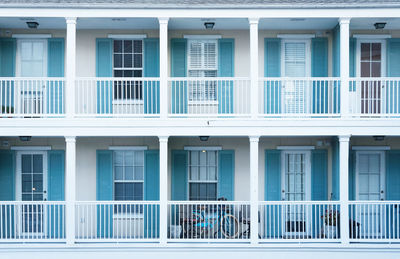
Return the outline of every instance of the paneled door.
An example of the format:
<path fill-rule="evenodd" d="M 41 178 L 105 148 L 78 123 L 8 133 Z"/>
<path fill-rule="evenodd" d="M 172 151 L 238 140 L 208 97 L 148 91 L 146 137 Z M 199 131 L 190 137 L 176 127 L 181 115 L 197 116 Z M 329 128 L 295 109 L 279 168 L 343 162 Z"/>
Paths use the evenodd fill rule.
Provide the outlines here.
<path fill-rule="evenodd" d="M 296 205 L 295 201 L 305 201 L 310 199 L 310 173 L 311 175 L 310 155 L 310 151 L 283 151 L 282 154 L 282 200 L 292 202 L 285 209 L 284 213 L 285 235 L 289 237 L 292 236 L 301 236 L 308 235 L 310 225 L 307 221 L 309 212 L 304 206 Z"/>
<path fill-rule="evenodd" d="M 282 40 L 282 76 L 293 78 L 293 80 L 285 81 L 282 92 L 282 108 L 285 113 L 298 114 L 310 112 L 310 104 L 309 106 L 310 98 L 310 91 L 307 82 L 301 78 L 309 77 L 311 69 L 310 64 L 310 40 L 299 40 Z"/>
<path fill-rule="evenodd" d="M 377 40 L 359 40 L 358 45 L 359 52 L 358 69 L 358 76 L 364 78 L 378 78 L 385 75 L 385 42 Z M 383 112 L 382 94 L 383 90 L 383 84 L 378 80 L 366 80 L 361 81 L 360 89 L 358 95 L 361 97 L 360 110 L 362 114 L 378 114 Z"/>
<path fill-rule="evenodd" d="M 16 200 L 27 202 L 18 207 L 19 213 L 17 213 L 19 218 L 18 221 L 18 226 L 19 234 L 25 236 L 39 236 L 45 233 L 46 223 L 46 215 L 44 206 L 36 203 L 39 201 L 47 201 L 47 180 L 46 176 L 47 168 L 47 156 L 45 151 L 21 151 L 17 153 L 17 163 Z"/>
<path fill-rule="evenodd" d="M 30 80 L 27 78 L 46 77 L 47 75 L 47 39 L 18 39 L 17 44 L 17 66 L 16 73 L 18 77 L 24 77 L 28 80 L 19 81 L 17 86 L 18 91 L 17 98 L 17 108 L 21 114 L 40 114 L 43 110 L 43 91 L 45 86 L 43 81 L 36 80 Z"/>
<path fill-rule="evenodd" d="M 356 156 L 356 200 L 365 201 L 377 201 L 385 199 L 385 181 L 384 172 L 385 168 L 384 159 L 384 151 L 357 151 Z M 354 217 L 359 224 L 360 222 L 360 235 L 366 237 L 376 237 L 380 235 L 382 228 L 381 223 L 385 213 L 379 206 L 367 206 L 359 204 Z"/>

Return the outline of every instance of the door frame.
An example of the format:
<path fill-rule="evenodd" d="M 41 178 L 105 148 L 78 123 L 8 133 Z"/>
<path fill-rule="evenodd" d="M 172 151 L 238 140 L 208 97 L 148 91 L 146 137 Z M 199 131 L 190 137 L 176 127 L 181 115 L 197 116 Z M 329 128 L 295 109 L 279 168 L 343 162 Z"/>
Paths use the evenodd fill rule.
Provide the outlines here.
<path fill-rule="evenodd" d="M 386 194 L 386 183 L 385 170 L 386 166 L 385 161 L 385 151 L 381 150 L 357 150 L 355 154 L 356 155 L 355 162 L 356 160 L 355 173 L 355 199 L 359 201 L 359 155 L 362 154 L 379 154 L 380 156 L 381 161 L 380 170 L 381 173 L 380 178 L 380 200 L 385 200 Z"/>
<path fill-rule="evenodd" d="M 46 38 L 19 38 L 18 40 L 17 38 L 16 58 L 16 67 L 15 71 L 16 77 L 21 77 L 21 43 L 23 42 L 27 42 L 40 41 L 44 42 L 44 49 L 43 58 L 44 62 L 43 66 L 45 75 L 42 77 L 47 77 L 48 73 L 48 39 Z"/>
<path fill-rule="evenodd" d="M 360 72 L 361 74 L 361 67 L 360 63 L 361 59 L 361 43 L 381 43 L 381 77 L 385 77 L 387 72 L 386 70 L 387 62 L 387 55 L 386 57 L 387 51 L 387 42 L 385 39 L 367 38 L 357 38 L 356 43 L 356 77 L 361 77 Z"/>

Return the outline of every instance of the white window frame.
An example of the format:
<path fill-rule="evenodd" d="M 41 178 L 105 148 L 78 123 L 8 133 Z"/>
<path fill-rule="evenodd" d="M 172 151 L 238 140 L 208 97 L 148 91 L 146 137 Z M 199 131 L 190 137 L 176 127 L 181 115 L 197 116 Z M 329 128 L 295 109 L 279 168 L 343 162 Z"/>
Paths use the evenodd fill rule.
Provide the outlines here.
<path fill-rule="evenodd" d="M 44 47 L 43 60 L 44 60 L 43 65 L 44 77 L 47 77 L 48 73 L 48 43 L 47 38 L 39 37 L 23 37 L 21 38 L 17 38 L 16 58 L 16 75 L 17 77 L 21 77 L 21 46 L 22 42 L 27 42 L 40 41 L 44 43 Z"/>
<path fill-rule="evenodd" d="M 202 76 L 197 78 L 205 79 L 209 78 L 212 79 L 218 77 L 219 59 L 219 55 L 218 40 L 220 37 L 211 38 L 206 35 L 202 36 L 203 35 L 191 35 L 191 37 L 187 37 L 187 74 L 190 78 L 190 71 L 216 71 L 216 77 L 206 77 Z M 198 69 L 198 68 L 190 68 L 191 61 L 190 50 L 190 45 L 194 42 L 211 43 L 215 43 L 215 69 L 205 68 Z M 200 103 L 201 104 L 205 103 L 210 104 L 218 104 L 217 92 L 218 90 L 216 84 L 215 89 L 215 100 L 209 100 L 208 99 L 202 100 L 193 100 L 191 90 L 189 86 L 188 96 L 189 94 L 188 103 L 191 104 L 196 104 Z M 206 96 L 205 92 L 205 87 L 199 90 L 203 91 L 203 95 Z M 204 55 L 201 55 L 202 62 L 200 63 L 204 64 Z"/>
<path fill-rule="evenodd" d="M 121 201 L 119 202 L 128 201 L 126 200 L 115 200 L 115 183 L 141 183 L 143 184 L 142 189 L 142 195 L 143 199 L 141 200 L 132 200 L 135 201 L 142 201 L 144 200 L 145 186 L 144 187 L 145 179 L 145 170 L 144 153 L 144 149 L 140 148 L 140 149 L 118 150 L 113 150 L 113 163 L 112 167 L 113 171 L 113 183 L 112 181 L 113 187 L 113 201 Z M 116 180 L 115 177 L 115 168 L 114 157 L 116 152 L 126 153 L 127 152 L 142 152 L 143 154 L 143 180 Z M 126 163 L 125 165 L 124 161 L 122 167 L 126 167 Z M 135 167 L 134 163 L 131 167 Z M 133 160 L 134 162 L 134 157 Z"/>
<path fill-rule="evenodd" d="M 219 170 L 218 172 L 219 167 L 218 150 L 205 147 L 197 147 L 201 149 L 194 148 L 196 149 L 187 149 L 188 156 L 187 157 L 187 162 L 188 166 L 187 173 L 188 174 L 187 181 L 187 200 L 190 200 L 190 184 L 193 183 L 207 183 L 205 184 L 211 183 L 215 183 L 216 185 L 216 199 L 218 199 L 218 185 L 219 177 L 218 179 Z M 191 167 L 190 160 L 191 152 L 200 152 L 198 153 L 205 152 L 216 152 L 216 166 L 215 164 L 216 170 L 216 180 L 191 180 L 191 173 L 190 169 Z M 206 165 L 207 169 L 210 165 Z M 200 175 L 200 169 L 199 171 L 199 177 Z M 207 170 L 207 175 L 208 173 L 208 168 Z M 207 162 L 208 164 L 208 159 Z"/>
<path fill-rule="evenodd" d="M 383 191 L 383 193 L 380 192 L 380 200 L 385 200 L 386 196 L 386 186 L 385 167 L 386 169 L 385 151 L 381 150 L 356 150 L 356 163 L 355 174 L 356 172 L 355 181 L 356 181 L 355 186 L 355 192 L 356 200 L 359 200 L 359 166 L 360 168 L 359 161 L 359 155 L 362 154 L 376 154 L 380 155 L 381 162 L 380 169 L 380 191 Z"/>
<path fill-rule="evenodd" d="M 134 36 L 126 35 L 108 35 L 112 40 L 112 77 L 118 79 L 125 80 L 129 81 L 129 78 L 135 79 L 144 78 L 144 38 L 146 38 L 146 35 L 132 35 Z M 139 69 L 134 67 L 134 58 L 132 55 L 132 64 L 132 68 L 125 68 L 123 64 L 124 59 L 123 44 L 124 41 L 132 41 L 132 54 L 135 55 L 133 41 L 141 41 L 142 45 L 142 61 L 141 59 L 142 67 Z M 114 84 L 113 86 L 113 90 L 112 103 L 116 105 L 121 104 L 144 104 L 143 81 L 142 84 L 142 99 L 136 98 L 129 99 L 127 98 L 120 98 L 114 99 Z M 114 41 L 122 41 L 121 53 L 116 53 L 122 55 L 122 67 L 117 69 L 114 65 Z M 120 71 L 132 70 L 132 76 L 134 73 L 134 71 L 142 71 L 142 77 L 115 77 L 114 74 L 115 70 Z M 141 81 L 139 80 L 133 80 L 136 81 Z M 140 53 L 135 53 L 138 54 Z"/>
<path fill-rule="evenodd" d="M 356 77 L 361 77 L 361 63 L 361 43 L 381 43 L 381 77 L 385 77 L 387 72 L 386 69 L 386 65 L 387 59 L 386 54 L 387 48 L 385 39 L 367 38 L 357 38 L 356 45 Z"/>

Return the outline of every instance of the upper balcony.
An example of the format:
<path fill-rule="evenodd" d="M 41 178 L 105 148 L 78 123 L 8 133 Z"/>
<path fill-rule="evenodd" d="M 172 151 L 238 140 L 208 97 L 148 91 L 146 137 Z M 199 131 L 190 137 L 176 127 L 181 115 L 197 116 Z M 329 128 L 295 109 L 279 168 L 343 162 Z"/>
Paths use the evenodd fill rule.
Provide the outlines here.
<path fill-rule="evenodd" d="M 92 118 L 128 117 L 145 118 L 249 118 L 253 119 L 280 118 L 339 118 L 343 117 L 368 118 L 381 118 L 396 117 L 400 116 L 400 63 L 396 57 L 400 54 L 399 39 L 395 38 L 397 34 L 396 19 L 391 19 L 383 30 L 372 30 L 374 22 L 381 19 L 351 19 L 349 34 L 349 77 L 340 73 L 341 68 L 340 57 L 340 26 L 337 18 L 281 19 L 261 19 L 255 23 L 243 18 L 227 19 L 174 18 L 167 21 L 163 31 L 157 18 L 82 18 L 73 23 L 71 46 L 68 53 L 68 35 L 64 18 L 0 18 L 5 37 L 0 40 L 0 86 L 0 114 L 2 118 L 41 118 L 45 117 Z M 38 22 L 38 29 L 27 29 L 26 21 Z M 207 22 L 214 29 L 204 29 Z M 158 40 L 163 32 L 164 41 Z M 72 71 L 67 75 L 68 65 Z"/>

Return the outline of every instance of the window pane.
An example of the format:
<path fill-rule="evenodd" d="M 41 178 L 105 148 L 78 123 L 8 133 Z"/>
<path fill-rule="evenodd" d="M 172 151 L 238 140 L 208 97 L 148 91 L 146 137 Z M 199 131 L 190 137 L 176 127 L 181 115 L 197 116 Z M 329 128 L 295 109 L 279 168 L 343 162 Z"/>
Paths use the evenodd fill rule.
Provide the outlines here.
<path fill-rule="evenodd" d="M 124 183 L 124 189 L 125 187 L 124 194 L 124 200 L 133 200 L 134 188 L 134 183 Z"/>
<path fill-rule="evenodd" d="M 372 63 L 368 62 L 361 62 L 361 77 L 370 77 L 371 73 L 370 75 L 370 64 Z"/>
<path fill-rule="evenodd" d="M 135 159 L 134 161 L 135 165 L 136 166 L 140 166 L 144 165 L 144 152 L 142 151 L 136 151 L 134 155 Z"/>
<path fill-rule="evenodd" d="M 216 200 L 217 198 L 217 187 L 216 189 L 217 185 L 215 184 L 207 184 L 207 200 Z"/>
<path fill-rule="evenodd" d="M 142 77 L 142 70 L 135 70 L 133 75 L 135 76 L 133 77 Z"/>
<path fill-rule="evenodd" d="M 208 180 L 207 177 L 207 167 L 205 166 L 200 166 L 200 180 L 204 180 L 202 181 Z"/>
<path fill-rule="evenodd" d="M 22 164 L 22 173 L 31 173 L 32 169 L 31 167 L 32 163 L 32 155 L 23 155 L 21 156 Z"/>
<path fill-rule="evenodd" d="M 381 75 L 381 62 L 372 62 L 372 63 L 371 66 L 372 64 L 371 70 L 372 68 L 371 75 L 373 77 L 380 77 Z"/>
<path fill-rule="evenodd" d="M 117 77 L 122 77 L 123 73 L 123 71 L 121 70 L 114 70 L 114 76 Z"/>
<path fill-rule="evenodd" d="M 143 200 L 143 183 L 135 183 L 134 185 L 133 200 Z"/>
<path fill-rule="evenodd" d="M 142 54 L 134 54 L 134 67 L 137 68 L 142 68 Z"/>
<path fill-rule="evenodd" d="M 199 184 L 195 183 L 193 183 L 189 185 L 190 192 L 189 193 L 189 200 L 199 200 Z"/>
<path fill-rule="evenodd" d="M 33 173 L 42 173 L 43 171 L 43 156 L 41 155 L 33 155 Z"/>
<path fill-rule="evenodd" d="M 125 176 L 124 180 L 134 180 L 134 167 L 132 166 L 126 166 L 125 169 Z"/>
<path fill-rule="evenodd" d="M 42 192 L 43 190 L 43 175 L 41 174 L 34 174 L 33 177 L 33 189 L 34 187 L 33 191 L 36 192 Z"/>
<path fill-rule="evenodd" d="M 132 53 L 132 41 L 130 40 L 125 40 L 124 43 L 124 53 Z"/>
<path fill-rule="evenodd" d="M 369 43 L 361 43 L 361 60 L 364 61 L 369 61 L 370 59 L 370 50 L 371 50 L 370 48 L 371 44 Z"/>
<path fill-rule="evenodd" d="M 115 183 L 114 187 L 114 191 L 115 195 L 114 195 L 115 200 L 124 200 L 124 184 L 122 183 Z"/>
<path fill-rule="evenodd" d="M 22 192 L 31 192 L 32 190 L 32 175 L 30 174 L 22 174 Z"/>
<path fill-rule="evenodd" d="M 207 152 L 200 152 L 200 165 L 204 166 L 207 165 Z"/>
<path fill-rule="evenodd" d="M 381 61 L 381 43 L 372 43 L 372 60 L 375 61 Z"/>
<path fill-rule="evenodd" d="M 122 54 L 114 54 L 114 68 L 122 68 Z"/>
<path fill-rule="evenodd" d="M 124 70 L 123 73 L 123 77 L 129 78 L 133 77 L 133 71 L 131 70 Z"/>
<path fill-rule="evenodd" d="M 114 40 L 114 53 L 121 53 L 122 51 L 122 40 Z"/>
<path fill-rule="evenodd" d="M 209 151 L 207 152 L 208 154 L 208 165 L 213 166 L 217 165 L 216 164 L 216 151 Z"/>
<path fill-rule="evenodd" d="M 114 175 L 115 179 L 116 180 L 122 180 L 124 179 L 123 172 L 123 167 L 121 166 L 116 166 L 114 167 L 115 177 Z"/>
<path fill-rule="evenodd" d="M 124 154 L 124 165 L 127 166 L 133 166 L 134 162 L 134 152 L 132 151 L 125 151 Z"/>
<path fill-rule="evenodd" d="M 142 53 L 142 40 L 135 40 L 134 43 L 134 53 Z"/>
<path fill-rule="evenodd" d="M 144 180 L 144 167 L 142 166 L 135 166 L 135 171 L 134 180 Z"/>
<path fill-rule="evenodd" d="M 208 167 L 209 176 L 208 180 L 217 180 L 217 171 L 216 167 L 212 166 Z"/>
<path fill-rule="evenodd" d="M 32 201 L 33 199 L 33 195 L 31 194 L 22 194 L 22 201 Z"/>
<path fill-rule="evenodd" d="M 199 152 L 197 151 L 190 151 L 190 164 L 193 165 L 199 165 L 199 161 L 198 156 L 199 158 Z"/>
<path fill-rule="evenodd" d="M 124 54 L 124 67 L 127 68 L 132 68 L 132 54 Z"/>
<path fill-rule="evenodd" d="M 114 164 L 117 165 L 123 165 L 123 152 L 115 151 L 114 154 Z"/>
<path fill-rule="evenodd" d="M 199 171 L 199 170 L 198 166 L 190 166 L 190 180 L 199 180 L 199 175 L 198 177 Z"/>

